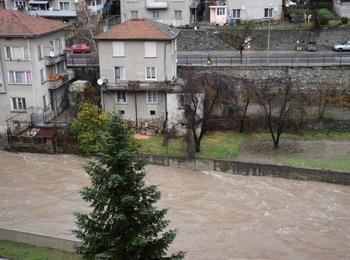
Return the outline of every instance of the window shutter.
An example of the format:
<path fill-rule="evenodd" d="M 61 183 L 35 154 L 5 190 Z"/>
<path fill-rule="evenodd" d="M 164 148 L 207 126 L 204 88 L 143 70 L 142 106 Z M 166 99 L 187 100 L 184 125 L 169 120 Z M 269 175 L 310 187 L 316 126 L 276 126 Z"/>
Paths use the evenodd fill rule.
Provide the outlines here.
<path fill-rule="evenodd" d="M 121 57 L 124 56 L 124 42 L 113 42 L 113 56 L 117 57 Z"/>
<path fill-rule="evenodd" d="M 125 67 L 123 66 L 121 67 L 120 68 L 120 79 L 122 80 L 126 80 L 125 69 Z"/>
<path fill-rule="evenodd" d="M 145 49 L 145 57 L 156 57 L 156 42 L 146 42 L 144 43 Z"/>

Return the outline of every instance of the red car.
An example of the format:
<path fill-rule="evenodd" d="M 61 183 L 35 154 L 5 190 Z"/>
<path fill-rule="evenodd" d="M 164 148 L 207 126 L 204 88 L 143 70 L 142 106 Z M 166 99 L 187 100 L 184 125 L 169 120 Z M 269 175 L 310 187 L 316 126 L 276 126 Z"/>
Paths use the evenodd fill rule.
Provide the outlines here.
<path fill-rule="evenodd" d="M 70 47 L 70 48 L 73 53 L 89 53 L 91 52 L 91 48 L 88 44 L 84 43 L 76 43 L 74 44 Z"/>

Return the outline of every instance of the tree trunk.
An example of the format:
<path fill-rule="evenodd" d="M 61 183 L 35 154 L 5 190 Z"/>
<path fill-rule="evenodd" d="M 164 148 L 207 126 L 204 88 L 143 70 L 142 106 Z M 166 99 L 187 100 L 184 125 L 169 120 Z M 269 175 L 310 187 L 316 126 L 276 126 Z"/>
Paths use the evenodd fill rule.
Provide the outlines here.
<path fill-rule="evenodd" d="M 243 64 L 243 51 L 244 50 L 240 49 L 240 63 Z"/>
<path fill-rule="evenodd" d="M 247 99 L 243 113 L 243 114 L 240 121 L 240 133 L 243 133 L 244 129 L 244 124 L 245 120 L 248 107 L 250 100 L 248 97 Z"/>

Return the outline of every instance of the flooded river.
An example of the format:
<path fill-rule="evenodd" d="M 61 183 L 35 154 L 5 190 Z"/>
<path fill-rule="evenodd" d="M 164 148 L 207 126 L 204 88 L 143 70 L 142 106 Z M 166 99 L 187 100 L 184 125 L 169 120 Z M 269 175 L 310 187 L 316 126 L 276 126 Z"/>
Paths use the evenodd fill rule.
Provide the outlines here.
<path fill-rule="evenodd" d="M 170 208 L 167 216 L 171 221 L 171 227 L 178 228 L 178 235 L 170 250 L 187 250 L 187 259 L 235 259 L 239 258 L 290 259 L 350 259 L 350 187 L 313 182 L 304 182 L 274 178 L 237 176 L 214 172 L 199 172 L 155 166 L 147 166 L 147 183 L 158 184 L 163 196 L 158 206 Z M 77 192 L 83 186 L 90 183 L 82 168 L 85 160 L 77 156 L 63 155 L 20 154 L 0 152 L 0 227 L 9 228 L 72 239 L 71 231 L 74 227 L 72 212 L 86 210 L 86 206 Z"/>

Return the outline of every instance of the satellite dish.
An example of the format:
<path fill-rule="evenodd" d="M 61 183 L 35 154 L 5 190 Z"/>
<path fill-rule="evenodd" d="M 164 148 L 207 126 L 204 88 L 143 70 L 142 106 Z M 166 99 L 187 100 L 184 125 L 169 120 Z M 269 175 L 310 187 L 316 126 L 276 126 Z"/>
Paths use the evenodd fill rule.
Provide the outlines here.
<path fill-rule="evenodd" d="M 103 78 L 102 80 L 100 77 L 97 81 L 97 84 L 101 86 L 104 84 Z"/>
<path fill-rule="evenodd" d="M 55 55 L 54 51 L 50 51 L 49 54 L 50 57 L 54 57 Z"/>

